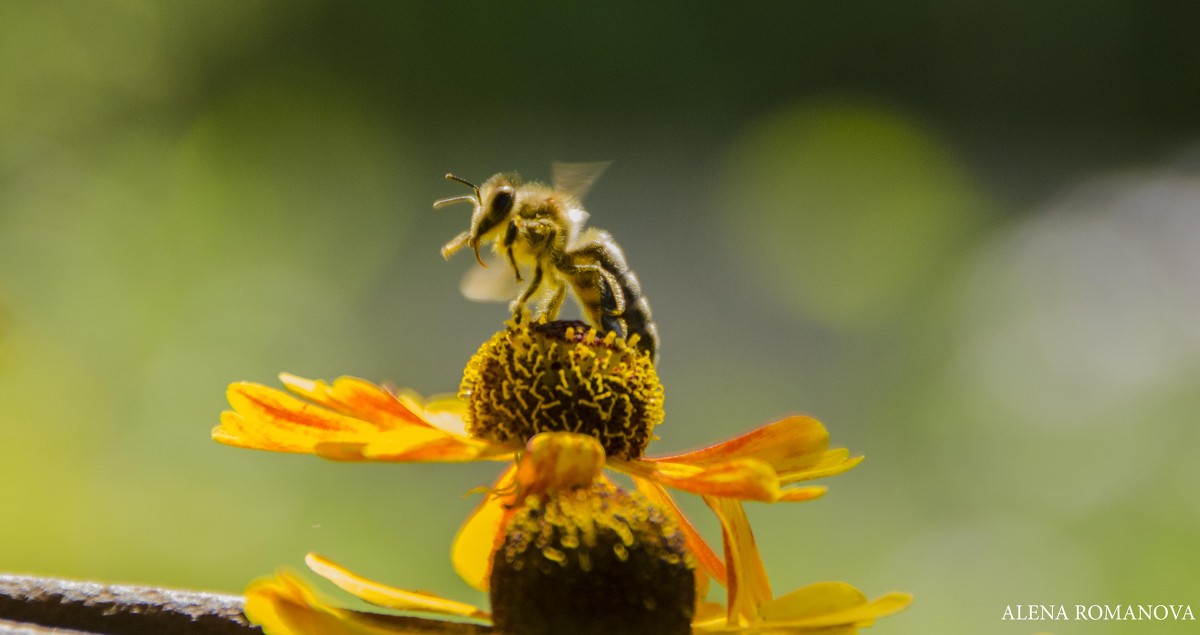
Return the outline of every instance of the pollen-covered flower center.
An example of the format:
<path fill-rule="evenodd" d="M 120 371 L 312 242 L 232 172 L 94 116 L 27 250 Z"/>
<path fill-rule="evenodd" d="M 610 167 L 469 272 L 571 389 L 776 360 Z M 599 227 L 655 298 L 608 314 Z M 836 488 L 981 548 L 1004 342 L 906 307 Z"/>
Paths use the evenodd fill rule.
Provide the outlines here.
<path fill-rule="evenodd" d="M 560 490 L 543 497 L 531 497 L 509 522 L 503 544 L 495 551 L 490 585 L 493 616 L 497 631 L 511 635 L 569 634 L 574 635 L 628 634 L 665 635 L 689 633 L 694 610 L 695 587 L 694 568 L 677 525 L 639 494 L 626 492 L 606 483 L 596 482 L 591 488 Z"/>
<path fill-rule="evenodd" d="M 634 458 L 641 456 L 650 440 L 653 428 L 663 420 L 663 391 L 649 356 L 611 332 L 601 335 L 583 323 L 575 321 L 536 322 L 531 325 L 510 323 L 481 347 L 466 366 L 459 396 L 467 403 L 466 422 L 469 433 L 485 439 L 523 443 L 541 432 L 572 432 L 596 436 L 609 457 Z"/>

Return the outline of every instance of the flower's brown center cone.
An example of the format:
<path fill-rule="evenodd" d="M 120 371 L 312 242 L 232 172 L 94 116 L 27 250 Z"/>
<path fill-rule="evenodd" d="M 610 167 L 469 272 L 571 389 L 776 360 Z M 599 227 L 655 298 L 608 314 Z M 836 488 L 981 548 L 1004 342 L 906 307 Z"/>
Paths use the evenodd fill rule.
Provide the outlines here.
<path fill-rule="evenodd" d="M 507 328 L 490 338 L 472 358 L 465 369 L 459 395 L 467 404 L 466 425 L 472 435 L 494 441 L 524 443 L 541 432 L 574 432 L 596 436 L 608 456 L 625 459 L 641 457 L 654 429 L 663 419 L 663 389 L 648 355 L 612 333 L 601 335 L 580 321 L 535 322 L 531 325 L 508 323 Z"/>
<path fill-rule="evenodd" d="M 490 584 L 493 618 L 497 632 L 507 635 L 684 635 L 691 632 L 695 595 L 694 568 L 677 525 L 641 496 L 598 481 L 590 488 L 560 490 L 544 497 L 530 497 L 508 524 L 503 544 L 495 552 Z"/>

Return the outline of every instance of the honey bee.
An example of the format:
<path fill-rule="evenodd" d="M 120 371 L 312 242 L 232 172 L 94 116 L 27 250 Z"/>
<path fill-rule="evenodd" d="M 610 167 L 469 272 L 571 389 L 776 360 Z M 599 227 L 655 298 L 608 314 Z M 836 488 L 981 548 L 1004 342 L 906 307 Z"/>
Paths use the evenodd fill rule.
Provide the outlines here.
<path fill-rule="evenodd" d="M 608 164 L 553 164 L 551 185 L 524 181 L 515 173 L 498 173 L 479 186 L 449 173 L 447 179 L 470 187 L 473 193 L 435 201 L 435 208 L 462 202 L 474 205 L 470 228 L 443 245 L 441 253 L 446 259 L 464 247 L 471 247 L 482 269 L 473 269 L 463 281 L 463 292 L 468 298 L 480 300 L 510 300 L 516 295 L 512 308 L 516 320 L 525 318 L 528 303 L 538 297 L 534 317 L 557 318 L 569 285 L 587 322 L 601 331 L 613 331 L 623 337 L 639 336 L 636 345 L 656 360 L 659 341 L 651 310 L 634 272 L 628 267 L 623 251 L 607 231 L 583 227 L 589 215 L 580 203 L 583 196 Z M 506 260 L 513 274 L 510 278 L 501 267 L 489 267 L 480 254 L 480 247 L 490 242 L 496 255 Z M 532 277 L 522 291 L 517 285 L 525 281 L 521 268 L 532 269 Z"/>

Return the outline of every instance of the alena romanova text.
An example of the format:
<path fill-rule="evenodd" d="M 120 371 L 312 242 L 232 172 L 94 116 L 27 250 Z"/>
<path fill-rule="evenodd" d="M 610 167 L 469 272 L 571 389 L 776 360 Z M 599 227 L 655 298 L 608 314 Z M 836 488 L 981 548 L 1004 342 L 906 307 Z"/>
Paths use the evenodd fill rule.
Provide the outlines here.
<path fill-rule="evenodd" d="M 1196 621 L 1191 606 L 1186 604 L 1085 604 L 1065 605 L 1018 604 L 1006 606 L 1001 617 L 1001 621 Z"/>

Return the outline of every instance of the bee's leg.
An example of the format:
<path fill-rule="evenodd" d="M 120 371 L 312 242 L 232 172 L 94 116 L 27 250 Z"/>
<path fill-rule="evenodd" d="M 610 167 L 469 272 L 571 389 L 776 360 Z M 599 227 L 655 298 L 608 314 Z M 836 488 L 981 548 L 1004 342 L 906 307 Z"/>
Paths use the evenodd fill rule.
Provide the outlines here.
<path fill-rule="evenodd" d="M 572 263 L 590 263 L 573 265 L 594 271 L 611 290 L 612 302 L 605 304 L 610 315 L 619 316 L 625 312 L 626 293 L 614 272 L 623 272 L 627 270 L 620 248 L 608 233 L 601 231 L 595 239 L 573 249 L 568 254 Z"/>
<path fill-rule="evenodd" d="M 547 320 L 552 320 L 556 319 L 558 315 L 565 297 L 566 288 L 566 284 L 563 280 L 558 280 L 554 293 L 545 299 L 541 304 L 538 312 L 540 316 L 545 316 Z"/>
<path fill-rule="evenodd" d="M 538 289 L 543 279 L 543 269 L 540 263 L 536 266 L 533 278 L 530 284 L 518 299 L 518 300 L 522 305 L 531 299 Z"/>
<path fill-rule="evenodd" d="M 573 264 L 562 268 L 566 273 L 575 274 L 584 271 L 592 272 L 599 277 L 603 284 L 600 289 L 601 295 L 611 301 L 602 303 L 607 307 L 612 307 L 606 312 L 613 316 L 619 316 L 625 312 L 625 298 L 618 281 L 614 275 L 597 264 Z M 605 295 L 605 286 L 607 286 L 607 295 Z"/>
<path fill-rule="evenodd" d="M 514 320 L 520 323 L 528 310 L 526 306 L 527 302 L 535 295 L 543 279 L 543 269 L 541 263 L 538 263 L 535 269 L 534 275 L 530 284 L 517 300 L 514 302 L 512 307 Z"/>
<path fill-rule="evenodd" d="M 512 318 L 515 323 L 519 324 L 527 322 L 530 316 L 530 312 L 527 306 L 514 300 L 514 301 L 510 303 L 510 311 L 512 314 Z"/>
<path fill-rule="evenodd" d="M 599 272 L 608 287 L 612 296 L 612 308 L 608 315 L 616 317 L 625 314 L 625 295 L 616 277 L 606 270 L 599 268 Z"/>
<path fill-rule="evenodd" d="M 510 246 L 507 250 L 508 259 L 514 272 L 515 278 L 517 282 L 522 282 L 523 280 L 518 266 L 516 262 L 512 247 Z"/>
<path fill-rule="evenodd" d="M 444 258 L 449 259 L 455 253 L 467 244 L 471 237 L 470 231 L 464 231 L 445 244 L 441 249 L 441 253 Z"/>
<path fill-rule="evenodd" d="M 616 307 L 619 301 L 616 297 L 623 295 L 618 290 L 615 294 L 613 289 L 618 289 L 602 278 L 599 286 L 600 298 L 600 305 L 593 308 L 591 315 L 593 322 L 601 326 L 604 331 L 614 331 L 623 337 L 628 337 L 628 330 L 626 322 L 617 311 Z M 606 306 L 615 308 L 606 310 Z"/>
<path fill-rule="evenodd" d="M 518 234 L 518 225 L 511 221 L 508 225 L 502 244 L 506 251 L 508 259 L 513 269 L 517 283 L 523 281 L 519 268 L 516 262 L 513 247 Z"/>

